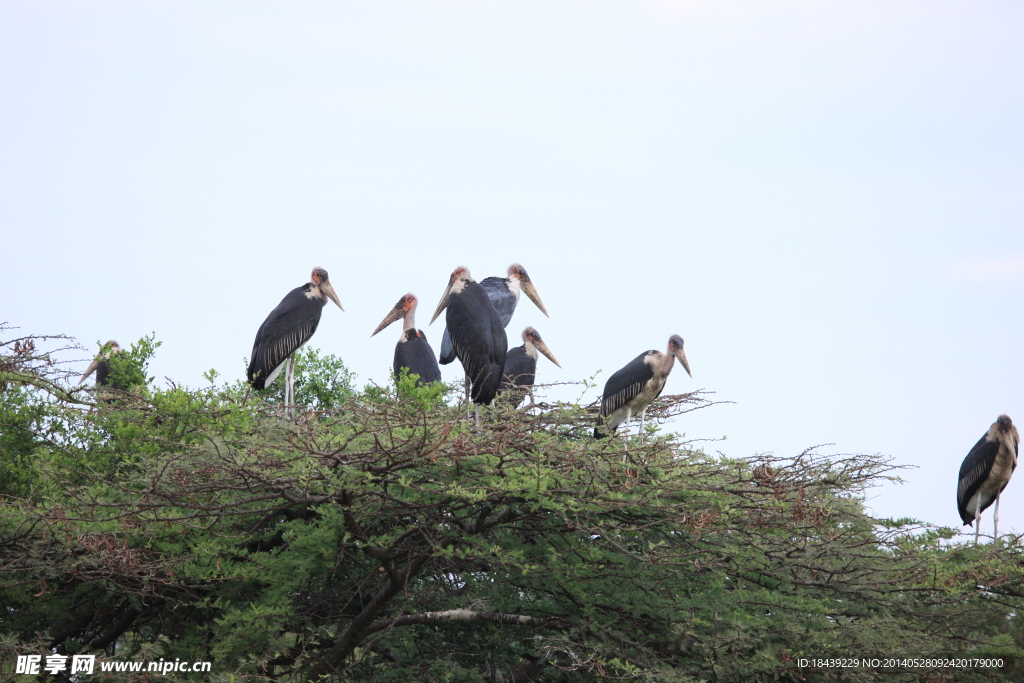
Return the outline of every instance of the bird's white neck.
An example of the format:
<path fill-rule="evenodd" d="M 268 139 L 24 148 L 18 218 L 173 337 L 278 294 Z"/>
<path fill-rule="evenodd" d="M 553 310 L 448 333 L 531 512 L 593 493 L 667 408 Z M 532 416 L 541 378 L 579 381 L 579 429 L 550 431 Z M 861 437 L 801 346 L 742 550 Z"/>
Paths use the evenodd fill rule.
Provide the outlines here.
<path fill-rule="evenodd" d="M 514 296 L 517 303 L 520 297 L 521 291 L 521 282 L 519 277 L 511 277 L 507 278 L 506 277 L 507 285 L 510 291 Z"/>
<path fill-rule="evenodd" d="M 675 356 L 670 351 L 662 356 L 659 372 L 662 377 L 666 377 L 669 375 L 673 368 L 675 360 Z"/>

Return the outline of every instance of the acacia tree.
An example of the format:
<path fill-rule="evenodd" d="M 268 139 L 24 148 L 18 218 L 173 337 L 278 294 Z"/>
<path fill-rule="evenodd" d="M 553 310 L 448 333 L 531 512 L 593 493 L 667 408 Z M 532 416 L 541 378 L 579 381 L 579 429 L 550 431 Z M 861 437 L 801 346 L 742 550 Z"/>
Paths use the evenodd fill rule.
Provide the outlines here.
<path fill-rule="evenodd" d="M 32 475 L 1 492 L 0 570 L 0 662 L 30 650 L 97 654 L 102 658 L 211 660 L 219 677 L 252 680 L 418 680 L 499 682 L 621 680 L 655 681 L 826 680 L 836 672 L 797 667 L 800 658 L 959 654 L 1001 655 L 1005 669 L 886 672 L 884 680 L 989 680 L 1016 667 L 1015 619 L 1023 595 L 1020 545 L 980 548 L 942 543 L 952 532 L 907 520 L 873 520 L 862 507 L 865 489 L 898 474 L 891 462 L 875 456 L 726 458 L 705 453 L 676 435 L 655 433 L 644 439 L 592 440 L 594 408 L 545 404 L 529 413 L 496 407 L 476 429 L 436 386 L 419 387 L 407 376 L 391 388 L 355 389 L 338 358 L 308 353 L 300 364 L 318 408 L 286 421 L 275 404 L 236 385 L 158 389 L 147 383 L 98 401 L 65 389 L 42 355 L 22 354 L 16 367 L 6 346 L 0 416 L 25 426 Z M 648 414 L 659 422 L 711 404 L 704 395 L 664 396 Z M 45 420 L 19 419 L 20 393 L 27 392 L 46 410 Z M 842 680 L 874 680 L 880 671 L 844 670 Z"/>

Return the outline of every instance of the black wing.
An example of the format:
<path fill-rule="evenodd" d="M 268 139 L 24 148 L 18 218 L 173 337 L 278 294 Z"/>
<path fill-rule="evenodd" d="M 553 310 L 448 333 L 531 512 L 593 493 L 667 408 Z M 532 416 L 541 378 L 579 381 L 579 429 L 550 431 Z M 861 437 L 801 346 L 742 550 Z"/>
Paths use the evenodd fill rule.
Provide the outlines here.
<path fill-rule="evenodd" d="M 476 403 L 490 404 L 500 385 L 507 348 L 507 339 L 500 319 L 478 283 L 467 283 L 463 292 L 449 300 L 446 318 L 454 349 L 472 383 L 471 398 Z"/>
<path fill-rule="evenodd" d="M 321 298 L 309 298 L 305 296 L 308 285 L 293 290 L 287 294 L 259 328 L 254 344 L 247 374 L 250 384 L 256 389 L 265 389 L 265 380 L 294 352 L 309 340 L 317 329 L 325 300 Z"/>
<path fill-rule="evenodd" d="M 407 342 L 399 341 L 396 345 L 393 368 L 397 378 L 400 374 L 401 368 L 408 368 L 408 373 L 419 375 L 417 384 L 422 385 L 430 382 L 441 381 L 441 374 L 434 353 L 422 331 L 418 330 L 409 330 Z"/>
<path fill-rule="evenodd" d="M 535 382 L 535 375 L 537 360 L 527 354 L 524 345 L 511 349 L 507 354 L 504 365 L 501 387 L 502 391 L 517 387 L 532 387 Z"/>
<path fill-rule="evenodd" d="M 505 279 L 498 277 L 489 277 L 478 283 L 484 290 L 499 316 L 503 328 L 507 326 L 511 319 L 517 304 L 516 299 L 509 289 Z M 442 336 L 439 357 L 439 364 L 451 364 L 457 357 L 447 325 Z"/>
<path fill-rule="evenodd" d="M 447 326 L 446 326 L 443 333 L 440 349 L 439 363 L 447 365 L 454 361 L 457 357 L 455 352 Z"/>
<path fill-rule="evenodd" d="M 481 390 L 481 399 L 485 403 L 492 401 L 498 390 L 503 376 L 504 365 L 508 349 L 505 328 L 506 324 L 491 304 L 493 314 L 489 317 L 491 337 L 493 345 L 489 359 L 489 368 Z M 483 398 L 487 396 L 491 398 Z"/>
<path fill-rule="evenodd" d="M 606 383 L 599 413 L 600 417 L 606 417 L 625 405 L 641 393 L 647 383 L 654 376 L 654 371 L 643 359 L 653 351 L 644 351 L 629 363 L 610 377 Z"/>
<path fill-rule="evenodd" d="M 108 360 L 102 360 L 98 365 L 96 371 L 96 384 L 102 386 L 108 386 L 112 389 L 120 391 L 124 389 L 120 382 L 110 382 L 110 376 L 111 368 Z M 115 354 L 111 357 L 120 356 L 122 352 Z"/>
<path fill-rule="evenodd" d="M 1000 445 L 998 441 L 987 441 L 987 434 L 976 443 L 962 463 L 958 477 L 957 500 L 958 511 L 965 525 L 974 522 L 975 510 L 967 510 L 967 504 L 979 489 L 990 473 Z M 992 501 L 982 501 L 982 509 L 988 508 Z"/>
<path fill-rule="evenodd" d="M 107 386 L 110 373 L 110 363 L 106 360 L 100 360 L 96 367 L 96 385 L 101 386 Z M 112 388 L 119 389 L 122 387 L 117 386 Z"/>
<path fill-rule="evenodd" d="M 498 314 L 503 328 L 507 327 L 515 311 L 518 301 L 509 288 L 506 279 L 492 276 L 484 279 L 480 283 Z"/>

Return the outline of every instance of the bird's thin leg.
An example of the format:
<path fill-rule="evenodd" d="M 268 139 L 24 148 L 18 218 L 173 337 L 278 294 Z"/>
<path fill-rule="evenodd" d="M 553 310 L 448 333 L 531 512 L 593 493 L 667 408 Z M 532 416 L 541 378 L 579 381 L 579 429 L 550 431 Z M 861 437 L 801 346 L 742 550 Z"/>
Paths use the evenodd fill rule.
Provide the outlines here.
<path fill-rule="evenodd" d="M 628 435 L 629 424 L 633 416 L 631 410 L 627 410 L 625 417 L 621 424 L 623 428 L 623 441 L 625 450 L 628 452 L 628 446 L 629 442 Z M 625 453 L 622 460 L 625 462 Z"/>
<path fill-rule="evenodd" d="M 977 498 L 975 513 L 975 524 L 976 528 L 975 543 L 976 546 L 978 543 L 979 536 L 980 530 L 980 517 L 981 499 L 981 495 L 979 491 Z"/>
<path fill-rule="evenodd" d="M 1001 494 L 997 494 L 995 506 L 994 517 L 994 542 L 998 540 L 998 531 L 999 509 L 999 503 Z"/>
<path fill-rule="evenodd" d="M 640 431 L 639 435 L 642 443 L 643 443 L 644 437 L 645 431 L 644 433 L 645 418 L 647 407 L 645 406 L 641 413 Z"/>
<path fill-rule="evenodd" d="M 473 408 L 476 428 L 479 428 L 480 424 L 479 411 L 479 406 L 475 403 Z"/>
<path fill-rule="evenodd" d="M 622 424 L 624 430 L 623 435 L 623 443 L 624 451 L 622 459 L 623 464 L 626 464 L 627 460 L 629 445 L 629 440 L 628 433 L 629 423 L 632 417 L 632 412 L 628 412 Z"/>
<path fill-rule="evenodd" d="M 291 355 L 286 362 L 286 381 L 285 404 L 285 413 L 287 418 L 291 419 L 293 415 L 292 407 L 294 402 L 294 355 Z"/>

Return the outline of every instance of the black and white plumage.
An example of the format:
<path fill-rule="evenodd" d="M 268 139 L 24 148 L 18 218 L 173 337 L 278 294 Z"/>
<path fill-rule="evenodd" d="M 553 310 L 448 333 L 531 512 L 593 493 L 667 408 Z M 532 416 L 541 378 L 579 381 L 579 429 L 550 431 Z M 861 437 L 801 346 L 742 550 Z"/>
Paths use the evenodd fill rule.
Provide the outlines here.
<path fill-rule="evenodd" d="M 110 340 L 100 347 L 100 352 L 93 360 L 81 377 L 78 383 L 80 386 L 94 371 L 96 375 L 95 387 L 104 387 L 109 385 L 109 380 L 110 368 L 109 361 L 116 354 L 121 353 L 121 348 L 115 340 Z M 119 390 L 123 388 L 119 384 L 115 383 L 111 385 L 111 388 Z"/>
<path fill-rule="evenodd" d="M 256 336 L 247 373 L 248 382 L 255 389 L 263 389 L 271 384 L 294 353 L 310 339 L 316 330 L 328 298 L 344 311 L 325 270 L 316 266 L 311 273 L 311 281 L 290 291 L 260 326 Z M 292 363 L 288 362 L 285 403 L 289 410 L 293 401 L 293 386 Z"/>
<path fill-rule="evenodd" d="M 959 471 L 957 494 L 957 507 L 964 525 L 976 524 L 975 544 L 979 538 L 981 513 L 995 501 L 994 524 L 994 538 L 998 538 L 998 507 L 1000 494 L 1008 483 L 1016 466 L 1019 453 L 1020 436 L 1008 415 L 1000 415 L 987 432 L 975 445 L 964 460 Z"/>
<path fill-rule="evenodd" d="M 465 267 L 459 267 L 452 272 L 449 283 L 433 316 L 431 323 L 447 308 L 446 321 L 456 356 L 461 361 L 471 386 L 470 397 L 475 404 L 491 404 L 500 385 L 507 348 L 507 340 L 501 319 L 481 285 L 475 281 Z"/>
<path fill-rule="evenodd" d="M 403 319 L 403 331 L 395 348 L 393 369 L 396 379 L 400 376 L 402 368 L 407 368 L 409 373 L 418 375 L 417 384 L 421 385 L 431 382 L 441 381 L 441 373 L 434 353 L 422 331 L 415 328 L 414 314 L 418 301 L 414 294 L 410 293 L 402 297 L 391 311 L 372 333 L 371 337 L 399 319 Z"/>
<path fill-rule="evenodd" d="M 594 433 L 595 438 L 603 438 L 637 413 L 641 414 L 641 435 L 647 407 L 661 394 L 677 358 L 688 374 L 692 376 L 683 348 L 683 339 L 676 334 L 669 338 L 667 354 L 653 349 L 642 353 L 607 380 L 600 405 L 598 423 Z"/>
<path fill-rule="evenodd" d="M 518 405 L 522 400 L 525 394 L 529 392 L 531 396 L 534 383 L 538 358 L 538 351 L 543 354 L 557 366 L 561 366 L 536 330 L 532 327 L 526 327 L 522 334 L 524 345 L 510 349 L 506 355 L 503 373 L 503 379 L 499 390 L 503 395 L 500 399 Z"/>
<path fill-rule="evenodd" d="M 549 316 L 536 288 L 525 269 L 518 262 L 508 266 L 507 277 L 503 278 L 495 276 L 487 277 L 479 283 L 484 290 L 499 316 L 503 327 L 507 327 L 516 309 L 521 292 L 526 294 L 545 315 Z M 439 360 L 441 364 L 448 364 L 454 361 L 456 357 L 447 326 L 442 336 Z"/>

